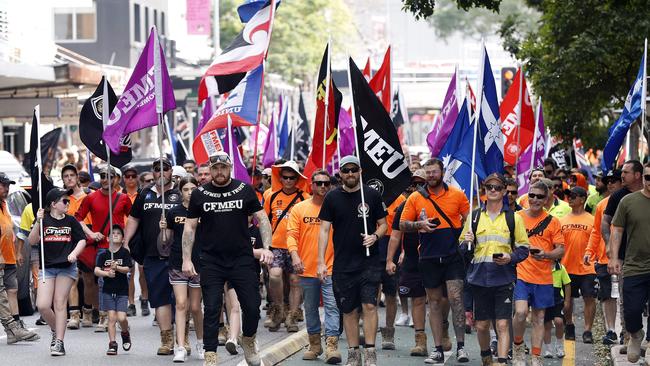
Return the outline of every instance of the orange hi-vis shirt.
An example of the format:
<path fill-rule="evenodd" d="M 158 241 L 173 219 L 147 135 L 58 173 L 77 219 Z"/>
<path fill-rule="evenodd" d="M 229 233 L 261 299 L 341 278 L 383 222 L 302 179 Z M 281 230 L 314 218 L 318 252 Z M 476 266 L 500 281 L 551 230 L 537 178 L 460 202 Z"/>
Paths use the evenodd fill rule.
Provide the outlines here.
<path fill-rule="evenodd" d="M 291 210 L 287 225 L 287 245 L 289 252 L 296 250 L 304 265 L 304 272 L 299 276 L 306 277 L 317 277 L 318 253 L 318 242 L 320 227 L 320 219 L 318 218 L 321 206 L 314 203 L 312 199 L 308 199 L 295 205 Z M 333 266 L 334 254 L 332 239 L 333 230 L 331 229 L 325 254 L 325 259 L 328 269 L 328 275 L 331 275 Z"/>
<path fill-rule="evenodd" d="M 516 265 L 517 273 L 517 278 L 522 280 L 528 283 L 542 285 L 553 285 L 553 277 L 552 273 L 553 269 L 554 261 L 549 259 L 537 260 L 531 256 Z M 560 221 L 554 216 L 542 233 L 529 237 L 530 248 L 538 248 L 547 253 L 555 249 L 557 245 L 563 245 L 564 241 Z M 524 210 L 516 212 L 522 217 L 527 233 L 531 231 L 542 221 L 550 214 L 543 211 L 541 215 L 535 218 L 531 217 Z"/>
<path fill-rule="evenodd" d="M 388 227 L 387 231 L 385 235 L 386 237 L 390 237 L 390 236 L 392 232 L 392 225 L 394 221 L 397 209 L 401 204 L 402 202 L 406 201 L 406 199 L 403 194 L 402 196 L 401 193 L 387 209 L 387 215 L 386 219 Z"/>
<path fill-rule="evenodd" d="M 16 265 L 16 260 L 14 243 L 15 241 L 15 236 L 13 228 L 13 221 L 6 202 L 2 202 L 0 208 L 0 264 L 7 264 Z"/>
<path fill-rule="evenodd" d="M 568 274 L 578 275 L 595 274 L 595 270 L 593 264 L 589 265 L 585 265 L 583 260 L 592 230 L 594 221 L 594 216 L 586 212 L 579 215 L 569 214 L 560 219 L 565 243 L 565 253 L 561 263 L 566 267 Z"/>
<path fill-rule="evenodd" d="M 594 222 L 592 231 L 589 238 L 589 242 L 585 254 L 589 255 L 590 261 L 595 261 L 596 263 L 606 265 L 609 261 L 606 248 L 606 244 L 603 239 L 601 233 L 602 219 L 609 197 L 606 197 L 597 204 L 594 214 Z"/>
<path fill-rule="evenodd" d="M 81 205 L 82 202 L 87 195 L 84 191 L 78 198 L 73 195 L 69 196 L 70 202 L 68 209 L 67 214 L 74 217 L 76 213 Z M 83 222 L 87 225 L 92 225 L 92 221 L 90 215 L 87 215 L 84 220 Z"/>
<path fill-rule="evenodd" d="M 292 194 L 288 195 L 281 191 L 272 192 L 267 190 L 264 196 L 264 209 L 267 215 L 272 215 L 271 220 L 271 226 L 273 231 L 271 248 L 280 249 L 287 249 L 287 224 L 290 213 L 297 203 L 299 203 L 310 196 L 306 193 L 299 190 Z M 294 199 L 296 195 L 302 195 L 303 199 L 298 198 L 293 205 L 287 212 L 282 219 L 278 222 L 279 217 L 285 209 Z M 272 203 L 271 200 L 274 194 L 275 196 Z"/>

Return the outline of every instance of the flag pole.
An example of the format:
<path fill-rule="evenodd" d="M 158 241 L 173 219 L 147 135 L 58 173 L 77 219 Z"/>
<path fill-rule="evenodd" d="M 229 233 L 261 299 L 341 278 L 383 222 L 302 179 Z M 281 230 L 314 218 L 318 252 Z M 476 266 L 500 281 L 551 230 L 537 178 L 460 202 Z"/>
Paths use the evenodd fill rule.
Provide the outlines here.
<path fill-rule="evenodd" d="M 325 113 L 323 127 L 323 135 L 322 158 L 322 163 L 323 161 L 322 169 L 326 169 L 326 150 L 327 132 L 327 128 L 329 121 L 329 98 L 331 78 L 331 74 L 330 70 L 331 64 L 331 36 L 328 40 L 327 51 L 328 49 L 327 56 L 326 83 L 324 104 L 325 106 Z"/>
<path fill-rule="evenodd" d="M 471 173 L 472 175 L 470 185 L 470 218 L 473 216 L 474 200 L 474 186 L 475 178 L 474 180 L 475 172 L 476 151 L 478 128 L 478 119 L 473 122 L 474 123 L 473 130 L 473 137 L 471 169 Z M 471 106 L 468 102 L 468 100 L 466 97 L 465 101 L 467 108 L 471 108 Z M 468 243 L 468 250 L 471 250 L 472 243 Z M 478 181 L 476 186 L 478 190 Z"/>
<path fill-rule="evenodd" d="M 519 73 L 520 75 L 519 80 L 518 99 L 516 117 L 517 115 L 517 146 L 515 164 L 514 168 L 515 172 L 515 178 L 518 173 L 517 168 L 518 162 L 521 152 L 521 124 L 523 101 L 522 102 L 523 95 L 523 64 L 519 64 Z"/>
<path fill-rule="evenodd" d="M 540 111 L 542 101 L 540 96 L 539 98 L 538 104 L 535 113 L 535 118 L 534 133 L 531 148 L 531 156 L 529 169 L 527 174 L 529 177 L 534 167 L 535 160 L 537 148 L 537 144 L 538 132 L 539 125 Z"/>
<path fill-rule="evenodd" d="M 107 172 L 107 177 L 109 184 L 108 196 L 109 218 L 109 229 L 108 233 L 109 241 L 109 250 L 112 262 L 114 259 L 114 254 L 112 250 L 113 246 L 113 237 L 112 233 L 113 221 L 113 208 L 112 199 L 113 187 L 111 173 L 112 168 L 111 165 L 111 152 L 107 144 L 105 145 L 107 156 L 107 163 L 108 167 Z M 110 110 L 109 112 L 108 87 L 106 75 L 103 75 L 103 83 L 102 106 L 102 112 L 103 128 L 105 129 L 108 123 Z"/>
<path fill-rule="evenodd" d="M 641 107 L 642 112 L 641 125 L 641 142 L 640 160 L 642 163 L 644 159 L 645 149 L 648 143 L 644 144 L 643 141 L 645 140 L 645 136 L 646 110 L 647 86 L 647 72 L 646 68 L 647 62 L 646 58 L 647 56 L 647 38 L 645 38 L 644 43 L 643 66 L 643 79 L 642 84 Z"/>
<path fill-rule="evenodd" d="M 164 153 L 162 146 L 163 120 L 163 104 L 162 81 L 161 68 L 160 49 L 160 45 L 156 25 L 153 26 L 154 36 L 154 85 L 155 93 L 156 111 L 158 118 L 158 144 L 160 156 L 160 179 L 162 211 L 161 216 L 161 220 L 165 218 L 165 203 L 164 192 L 165 186 L 163 164 Z M 162 231 L 162 239 L 166 241 L 166 236 L 165 231 Z"/>
<path fill-rule="evenodd" d="M 260 95 L 258 100 L 257 119 L 255 129 L 255 140 L 253 149 L 252 166 L 253 170 L 255 169 L 257 162 L 258 149 L 259 131 L 259 127 L 261 122 L 262 110 L 264 106 L 263 99 L 264 86 L 265 72 L 265 68 L 266 60 L 262 60 L 262 77 L 260 89 Z M 251 184 L 253 178 L 251 176 Z M 272 0 L 272 4 L 274 3 Z"/>
<path fill-rule="evenodd" d="M 351 80 L 350 63 L 351 58 L 348 54 L 348 68 L 347 73 L 348 79 L 348 83 L 350 91 L 352 119 L 352 125 L 354 133 L 355 143 L 355 153 L 358 160 L 359 158 L 359 164 L 361 164 L 359 149 L 359 144 L 356 127 L 357 128 L 356 114 L 352 84 Z M 368 226 L 366 221 L 367 215 L 365 208 L 366 207 L 364 191 L 363 190 L 363 181 L 362 174 L 360 174 L 360 182 L 359 180 L 360 187 L 362 206 L 364 209 L 362 209 L 363 215 L 363 225 L 364 233 L 367 237 L 368 233 Z M 370 256 L 370 251 L 368 247 L 366 247 L 366 257 Z"/>
<path fill-rule="evenodd" d="M 229 145 L 229 149 L 228 153 L 233 164 L 231 166 L 231 173 L 234 178 L 237 179 L 235 176 L 234 161 L 235 161 L 233 153 L 233 147 L 234 141 L 233 143 L 232 128 L 232 122 L 230 114 L 228 114 L 227 117 L 227 129 Z M 254 176 L 254 169 L 252 170 L 253 174 Z"/>
<path fill-rule="evenodd" d="M 182 140 L 182 136 L 178 133 L 176 133 L 176 136 L 177 140 L 180 144 L 186 156 L 190 158 L 193 158 L 193 156 L 191 152 L 189 151 L 185 145 L 184 141 Z"/>
<path fill-rule="evenodd" d="M 295 119 L 289 117 L 289 121 L 291 126 L 291 131 L 290 136 L 291 134 L 290 151 L 290 160 L 294 161 L 295 153 L 295 138 L 296 130 Z M 292 111 L 290 107 L 288 111 L 290 117 L 292 115 Z"/>
<path fill-rule="evenodd" d="M 43 210 L 43 203 L 42 182 L 44 175 L 42 169 L 42 162 L 41 145 L 39 128 L 40 126 L 40 105 L 36 105 L 34 109 L 36 128 L 37 141 L 36 152 L 36 156 L 38 172 L 38 193 L 39 207 Z M 44 231 L 43 226 L 43 220 L 42 217 L 39 221 L 39 225 L 41 260 L 41 266 L 43 273 L 42 279 L 42 283 L 45 283 L 45 267 L 44 240 L 43 235 Z"/>

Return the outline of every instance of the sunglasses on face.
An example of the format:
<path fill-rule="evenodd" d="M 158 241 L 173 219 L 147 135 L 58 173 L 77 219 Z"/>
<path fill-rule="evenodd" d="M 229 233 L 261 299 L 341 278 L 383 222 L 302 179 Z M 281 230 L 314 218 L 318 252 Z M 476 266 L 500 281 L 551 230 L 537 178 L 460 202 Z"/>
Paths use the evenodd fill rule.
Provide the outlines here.
<path fill-rule="evenodd" d="M 501 192 L 504 188 L 504 186 L 500 185 L 487 184 L 486 183 L 485 188 L 487 191 L 492 191 Z"/>
<path fill-rule="evenodd" d="M 153 171 L 156 172 L 160 172 L 160 165 L 157 165 L 153 167 Z M 167 166 L 168 165 L 163 165 L 163 171 L 165 171 L 166 172 L 171 170 L 171 167 Z"/>
<path fill-rule="evenodd" d="M 538 199 L 542 200 L 546 198 L 547 196 L 543 194 L 540 194 L 528 193 L 528 197 L 532 199 Z"/>
<path fill-rule="evenodd" d="M 568 195 L 569 199 L 575 199 L 579 197 L 583 197 L 575 193 L 571 193 L 569 194 Z"/>
<path fill-rule="evenodd" d="M 135 179 L 137 176 L 138 175 L 128 174 L 123 176 L 126 178 L 124 179 Z"/>
<path fill-rule="evenodd" d="M 649 182 L 650 182 L 650 175 L 645 175 L 643 176 L 646 181 Z"/>
<path fill-rule="evenodd" d="M 296 180 L 299 178 L 296 176 L 282 176 L 282 179 L 285 180 Z"/>
<path fill-rule="evenodd" d="M 410 185 L 410 187 L 414 188 L 418 188 L 423 186 L 427 183 L 423 182 L 412 182 Z"/>
<path fill-rule="evenodd" d="M 507 191 L 508 194 L 513 195 L 517 195 L 518 193 L 518 191 L 516 190 L 511 190 Z"/>
<path fill-rule="evenodd" d="M 62 199 L 58 202 L 62 202 L 65 206 L 66 205 L 70 204 L 70 199 L 64 198 Z"/>
<path fill-rule="evenodd" d="M 340 169 L 340 173 L 347 174 L 354 173 L 358 173 L 360 169 L 358 168 L 360 167 L 354 167 L 350 168 L 344 168 Z"/>
<path fill-rule="evenodd" d="M 99 175 L 101 180 L 109 178 L 107 173 L 100 173 Z M 111 174 L 112 179 L 113 178 L 117 176 L 116 174 Z"/>
<path fill-rule="evenodd" d="M 262 179 L 269 179 L 272 177 L 269 175 L 262 175 Z"/>
<path fill-rule="evenodd" d="M 154 181 L 153 177 L 152 179 L 147 179 L 146 178 L 145 183 L 153 183 Z"/>
<path fill-rule="evenodd" d="M 315 181 L 312 183 L 319 187 L 329 187 L 331 184 L 331 182 L 329 181 Z"/>

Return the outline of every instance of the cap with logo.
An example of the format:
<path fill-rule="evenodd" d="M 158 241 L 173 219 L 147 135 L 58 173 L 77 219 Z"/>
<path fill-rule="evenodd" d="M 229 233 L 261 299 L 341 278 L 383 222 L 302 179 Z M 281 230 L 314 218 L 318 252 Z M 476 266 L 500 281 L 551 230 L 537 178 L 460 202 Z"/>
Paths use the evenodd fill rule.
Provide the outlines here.
<path fill-rule="evenodd" d="M 171 168 L 173 166 L 167 157 L 163 157 L 158 159 L 157 159 L 152 163 L 152 167 L 160 166 L 161 160 L 162 162 L 162 164 L 167 166 Z"/>

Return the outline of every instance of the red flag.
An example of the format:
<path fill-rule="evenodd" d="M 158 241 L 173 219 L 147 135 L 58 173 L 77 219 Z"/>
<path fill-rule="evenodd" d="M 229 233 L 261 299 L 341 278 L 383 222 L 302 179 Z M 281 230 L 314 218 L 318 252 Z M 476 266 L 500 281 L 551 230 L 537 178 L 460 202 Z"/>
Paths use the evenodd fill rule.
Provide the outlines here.
<path fill-rule="evenodd" d="M 362 72 L 363 75 L 367 82 L 370 82 L 371 78 L 371 72 L 370 57 L 368 57 L 366 64 Z"/>
<path fill-rule="evenodd" d="M 312 140 L 312 149 L 308 158 L 304 171 L 304 175 L 308 177 L 316 170 L 321 168 L 326 169 L 327 164 L 330 162 L 337 149 L 338 117 L 342 100 L 342 95 L 332 80 L 329 59 L 329 44 L 324 54 L 319 73 L 316 94 L 316 113 L 314 126 L 314 134 Z M 325 108 L 325 101 L 327 80 L 330 81 L 328 100 L 328 109 Z M 325 156 L 323 156 L 323 142 L 325 139 Z M 327 125 L 325 126 L 326 114 L 327 112 Z M 325 137 L 322 135 L 325 129 Z"/>
<path fill-rule="evenodd" d="M 513 82 L 502 102 L 499 110 L 502 120 L 501 128 L 506 140 L 504 144 L 504 159 L 506 163 L 514 166 L 518 157 L 532 142 L 535 124 L 533 108 L 527 88 L 525 78 L 520 76 L 521 70 L 520 68 L 516 74 Z M 521 94 L 523 98 L 521 102 L 521 132 L 517 132 L 519 123 L 517 113 L 519 106 L 520 84 L 520 79 L 524 81 L 521 88 Z"/>
<path fill-rule="evenodd" d="M 392 48 L 389 46 L 385 54 L 382 65 L 369 82 L 370 87 L 381 101 L 387 112 L 391 111 L 392 94 L 391 85 L 391 67 L 390 63 L 391 59 L 390 53 Z"/>

